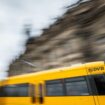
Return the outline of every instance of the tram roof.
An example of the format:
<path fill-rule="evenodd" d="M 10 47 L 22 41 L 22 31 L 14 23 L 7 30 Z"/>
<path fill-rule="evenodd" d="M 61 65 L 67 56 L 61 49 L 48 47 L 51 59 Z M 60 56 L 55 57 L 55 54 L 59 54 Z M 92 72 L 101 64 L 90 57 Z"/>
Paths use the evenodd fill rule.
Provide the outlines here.
<path fill-rule="evenodd" d="M 8 77 L 8 79 L 20 78 L 21 76 L 21 78 L 24 77 L 22 78 L 26 77 L 35 76 L 45 74 L 57 72 L 64 71 L 77 68 L 84 68 L 85 65 L 89 67 L 89 66 L 102 65 L 104 64 L 104 61 L 97 61 L 95 62 L 91 62 L 80 64 L 76 64 L 66 67 L 62 67 L 51 69 L 40 71 L 27 74 L 23 74 L 15 76 Z"/>

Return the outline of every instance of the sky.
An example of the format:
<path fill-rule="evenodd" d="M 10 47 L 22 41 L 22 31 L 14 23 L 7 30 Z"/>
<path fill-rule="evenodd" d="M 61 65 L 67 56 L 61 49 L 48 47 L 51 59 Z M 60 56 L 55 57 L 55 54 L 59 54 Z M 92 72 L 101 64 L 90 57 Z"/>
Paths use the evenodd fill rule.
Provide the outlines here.
<path fill-rule="evenodd" d="M 73 4 L 79 0 L 0 0 L 0 77 L 1 79 L 7 76 L 8 75 L 7 73 L 10 64 L 22 54 L 25 52 L 25 45 L 27 38 L 25 35 L 23 31 L 25 23 L 26 24 L 32 24 L 32 31 L 31 36 L 36 36 L 41 35 L 42 31 L 43 28 L 47 28 L 48 27 L 56 21 L 55 18 L 62 16 L 66 11 L 67 10 L 63 7 Z"/>

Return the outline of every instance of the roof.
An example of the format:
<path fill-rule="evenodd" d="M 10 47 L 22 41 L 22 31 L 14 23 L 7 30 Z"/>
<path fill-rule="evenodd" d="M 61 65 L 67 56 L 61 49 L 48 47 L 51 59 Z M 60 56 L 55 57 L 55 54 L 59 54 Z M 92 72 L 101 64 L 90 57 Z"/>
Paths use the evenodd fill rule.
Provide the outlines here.
<path fill-rule="evenodd" d="M 91 62 L 82 64 L 78 64 L 66 67 L 57 68 L 48 70 L 45 70 L 33 73 L 20 75 L 16 76 L 12 76 L 7 79 L 11 79 L 20 78 L 23 77 L 21 78 L 34 76 L 36 75 L 36 76 L 48 73 L 52 73 L 62 71 L 64 71 L 76 68 L 81 68 L 85 66 L 86 64 L 87 67 L 99 65 L 104 65 L 104 61 L 97 61 L 95 62 Z"/>

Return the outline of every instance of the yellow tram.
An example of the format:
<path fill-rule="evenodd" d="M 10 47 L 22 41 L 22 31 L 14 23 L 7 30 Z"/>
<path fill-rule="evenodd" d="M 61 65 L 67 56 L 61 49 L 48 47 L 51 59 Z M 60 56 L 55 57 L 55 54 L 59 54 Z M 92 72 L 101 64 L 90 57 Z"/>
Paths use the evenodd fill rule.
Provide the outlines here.
<path fill-rule="evenodd" d="M 105 65 L 103 61 L 98 61 L 100 62 L 93 62 L 79 65 L 68 67 L 60 68 L 33 73 L 24 75 L 16 76 L 11 77 L 5 80 L 0 82 L 0 105 L 105 105 Z"/>

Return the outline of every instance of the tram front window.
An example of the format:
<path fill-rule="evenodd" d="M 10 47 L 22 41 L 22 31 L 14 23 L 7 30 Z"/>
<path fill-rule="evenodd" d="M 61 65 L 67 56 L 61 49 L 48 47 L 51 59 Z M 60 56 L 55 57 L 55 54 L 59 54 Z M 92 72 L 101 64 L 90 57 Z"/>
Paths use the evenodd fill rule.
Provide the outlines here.
<path fill-rule="evenodd" d="M 103 75 L 98 75 L 100 76 L 95 76 L 94 79 L 97 89 L 99 95 L 105 95 L 105 76 Z"/>

